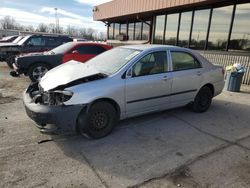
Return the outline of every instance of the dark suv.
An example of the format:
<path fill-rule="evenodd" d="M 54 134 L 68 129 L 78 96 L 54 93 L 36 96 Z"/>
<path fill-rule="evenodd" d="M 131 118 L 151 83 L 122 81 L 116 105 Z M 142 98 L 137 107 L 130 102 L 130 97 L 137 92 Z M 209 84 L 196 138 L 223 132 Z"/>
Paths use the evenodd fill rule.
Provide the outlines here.
<path fill-rule="evenodd" d="M 8 66 L 12 68 L 12 64 L 14 63 L 15 57 L 21 54 L 36 52 L 41 52 L 50 50 L 64 43 L 72 41 L 73 39 L 67 36 L 59 35 L 30 35 L 25 37 L 17 43 L 12 43 L 1 46 L 0 47 L 0 61 L 6 61 L 8 65 Z"/>

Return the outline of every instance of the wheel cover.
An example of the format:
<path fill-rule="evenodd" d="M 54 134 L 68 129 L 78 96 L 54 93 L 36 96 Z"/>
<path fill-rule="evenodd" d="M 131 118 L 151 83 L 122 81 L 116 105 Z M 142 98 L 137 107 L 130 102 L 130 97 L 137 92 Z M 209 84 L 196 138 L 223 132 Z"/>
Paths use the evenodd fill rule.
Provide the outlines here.
<path fill-rule="evenodd" d="M 90 118 L 90 122 L 91 124 L 93 129 L 96 130 L 101 130 L 107 127 L 109 122 L 109 118 L 108 114 L 104 111 L 97 111 L 93 113 Z"/>
<path fill-rule="evenodd" d="M 46 67 L 42 66 L 38 66 L 34 68 L 32 74 L 33 78 L 38 81 L 40 81 L 42 77 L 46 74 L 47 71 L 48 73 L 48 69 Z"/>

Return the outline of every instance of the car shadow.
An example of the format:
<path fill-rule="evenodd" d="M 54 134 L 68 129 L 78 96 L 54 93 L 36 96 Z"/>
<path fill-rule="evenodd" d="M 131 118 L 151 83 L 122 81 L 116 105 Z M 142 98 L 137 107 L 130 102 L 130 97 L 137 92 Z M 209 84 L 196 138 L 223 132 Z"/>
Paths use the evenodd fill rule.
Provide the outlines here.
<path fill-rule="evenodd" d="M 103 180 L 107 185 L 111 185 L 115 187 L 125 187 L 134 185 L 140 183 L 153 177 L 158 177 L 184 164 L 188 161 L 209 151 L 221 145 L 226 144 L 222 141 L 204 133 L 207 132 L 226 139 L 229 137 L 233 139 L 237 139 L 250 134 L 250 128 L 248 124 L 250 111 L 249 105 L 235 102 L 219 100 L 215 99 L 209 110 L 205 113 L 195 113 L 184 108 L 179 108 L 146 115 L 121 121 L 114 131 L 106 137 L 98 140 L 89 140 L 75 134 L 68 136 L 60 136 L 61 139 L 54 138 L 55 143 L 61 148 L 66 156 L 72 158 L 79 160 L 83 163 L 87 161 L 94 170 Z M 201 132 L 195 128 L 197 128 L 205 131 Z"/>

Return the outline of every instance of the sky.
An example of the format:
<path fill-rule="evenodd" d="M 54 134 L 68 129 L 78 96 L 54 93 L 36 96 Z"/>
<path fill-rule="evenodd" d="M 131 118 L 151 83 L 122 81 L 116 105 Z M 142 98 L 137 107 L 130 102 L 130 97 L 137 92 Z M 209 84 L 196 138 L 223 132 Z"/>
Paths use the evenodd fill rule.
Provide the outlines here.
<path fill-rule="evenodd" d="M 82 27 L 95 29 L 99 31 L 105 31 L 104 23 L 97 21 L 93 21 L 93 17 L 92 10 L 93 6 L 101 4 L 111 0 L 0 0 L 0 19 L 6 16 L 10 16 L 14 18 L 17 23 L 25 25 L 32 25 L 36 28 L 39 23 L 44 23 L 48 24 L 51 23 L 55 23 L 55 12 L 54 8 L 58 8 L 57 9 L 59 20 L 60 27 L 66 27 L 69 25 L 78 28 Z"/>

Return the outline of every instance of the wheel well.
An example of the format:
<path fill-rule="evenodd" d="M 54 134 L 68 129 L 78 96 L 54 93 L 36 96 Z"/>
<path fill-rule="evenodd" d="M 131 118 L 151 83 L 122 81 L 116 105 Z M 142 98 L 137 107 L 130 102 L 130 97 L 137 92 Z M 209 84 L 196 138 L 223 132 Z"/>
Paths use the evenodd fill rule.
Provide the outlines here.
<path fill-rule="evenodd" d="M 50 70 L 52 67 L 49 63 L 45 62 L 38 61 L 37 63 L 37 61 L 32 63 L 27 67 L 26 71 L 27 69 L 26 74 L 26 75 L 29 74 L 29 73 L 33 67 L 37 64 L 46 64 L 49 68 Z"/>
<path fill-rule="evenodd" d="M 114 106 L 118 116 L 119 119 L 120 117 L 120 108 L 118 104 L 113 100 L 109 98 L 100 98 L 102 99 L 98 99 L 92 102 L 87 106 L 86 106 L 79 112 L 76 123 L 75 129 L 78 133 L 79 132 L 78 123 L 78 119 L 80 114 L 82 113 L 86 113 L 90 107 L 94 104 L 98 102 L 102 102 L 104 101 L 109 103 L 113 106 Z"/>
<path fill-rule="evenodd" d="M 112 99 L 108 98 L 100 98 L 102 99 L 98 99 L 92 102 L 88 107 L 89 108 L 94 104 L 98 102 L 103 102 L 104 101 L 109 103 L 114 106 L 118 116 L 119 119 L 120 117 L 120 112 L 121 114 L 120 107 L 117 102 Z"/>
<path fill-rule="evenodd" d="M 51 64 L 47 62 L 35 61 L 37 62 L 33 62 L 29 67 L 29 69 L 37 64 L 45 64 L 50 68 L 53 66 L 49 65 Z"/>
<path fill-rule="evenodd" d="M 214 95 L 214 86 L 210 83 L 206 84 L 202 87 L 206 87 L 205 86 L 209 88 L 212 92 L 213 97 Z"/>

